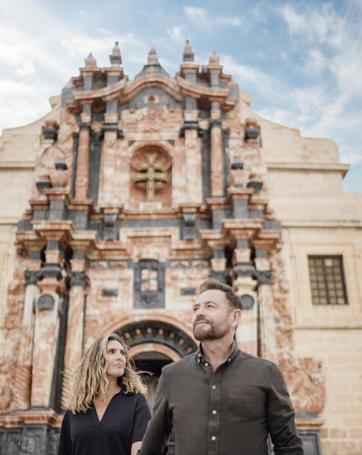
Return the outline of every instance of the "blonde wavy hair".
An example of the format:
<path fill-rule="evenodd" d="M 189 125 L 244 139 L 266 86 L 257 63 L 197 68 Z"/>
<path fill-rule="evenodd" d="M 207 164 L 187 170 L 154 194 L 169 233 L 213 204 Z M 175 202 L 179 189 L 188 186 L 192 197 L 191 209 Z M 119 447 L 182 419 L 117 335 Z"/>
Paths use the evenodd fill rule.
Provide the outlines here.
<path fill-rule="evenodd" d="M 72 390 L 69 409 L 74 413 L 79 412 L 85 413 L 90 407 L 95 398 L 100 397 L 104 397 L 109 382 L 106 373 L 108 367 L 106 357 L 106 350 L 109 341 L 114 340 L 120 343 L 125 350 L 126 363 L 123 376 L 117 379 L 122 391 L 129 393 L 141 393 L 146 394 L 147 390 L 139 375 L 135 370 L 133 361 L 128 354 L 128 347 L 124 342 L 120 336 L 114 333 L 110 333 L 101 337 L 92 344 L 85 354 L 79 366 L 74 373 Z"/>

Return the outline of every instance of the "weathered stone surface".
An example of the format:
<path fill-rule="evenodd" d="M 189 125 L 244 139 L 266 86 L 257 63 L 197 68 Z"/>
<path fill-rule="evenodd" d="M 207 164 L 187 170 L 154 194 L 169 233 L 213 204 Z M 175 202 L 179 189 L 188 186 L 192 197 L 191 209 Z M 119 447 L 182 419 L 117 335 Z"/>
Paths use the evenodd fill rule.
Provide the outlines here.
<path fill-rule="evenodd" d="M 362 449 L 362 438 L 358 426 L 362 416 L 355 390 L 361 389 L 360 334 L 362 321 L 360 284 L 362 248 L 362 196 L 342 193 L 342 179 L 348 167 L 340 164 L 335 144 L 327 140 L 302 138 L 298 132 L 259 117 L 250 110 L 251 97 L 239 91 L 231 76 L 225 75 L 218 56 L 212 53 L 208 65 L 201 68 L 194 60 L 192 49 L 188 42 L 178 76 L 170 77 L 161 65 L 155 50 L 151 50 L 145 66 L 133 81 L 125 78 L 117 45 L 111 53 L 111 67 L 100 69 L 92 55 L 88 56 L 78 78 L 71 78 L 60 98 L 53 98 L 51 112 L 43 119 L 31 125 L 3 132 L 0 142 L 0 341 L 3 347 L 0 358 L 0 407 L 8 426 L 0 435 L 2 452 L 55 454 L 59 422 L 48 416 L 16 419 L 10 410 L 25 411 L 31 406 L 51 407 L 56 390 L 66 408 L 72 372 L 83 352 L 97 337 L 109 331 L 120 331 L 131 345 L 131 356 L 176 360 L 196 347 L 192 342 L 191 315 L 199 284 L 210 275 L 230 283 L 243 299 L 245 307 L 237 336 L 241 349 L 277 362 L 285 375 L 298 416 L 297 424 L 304 438 L 306 454 L 319 454 L 318 437 L 320 433 L 322 453 L 358 455 Z M 311 255 L 343 255 L 348 305 L 323 307 L 312 305 L 307 257 Z M 63 384 L 57 384 L 63 371 Z"/>

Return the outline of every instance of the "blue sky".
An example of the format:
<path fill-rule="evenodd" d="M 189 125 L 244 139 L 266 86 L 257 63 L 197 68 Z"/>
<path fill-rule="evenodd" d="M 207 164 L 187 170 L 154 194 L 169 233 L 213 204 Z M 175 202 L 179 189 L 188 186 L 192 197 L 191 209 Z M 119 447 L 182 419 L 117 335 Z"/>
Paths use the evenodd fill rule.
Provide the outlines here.
<path fill-rule="evenodd" d="M 172 75 L 176 72 L 180 63 L 185 39 L 190 39 L 196 56 L 197 63 L 206 64 L 209 56 L 214 50 L 219 54 L 226 73 L 232 74 L 239 83 L 241 90 L 253 96 L 253 111 L 276 122 L 299 128 L 304 136 L 328 137 L 335 140 L 340 146 L 341 161 L 353 164 L 345 180 L 345 190 L 362 192 L 362 0 L 309 1 L 247 0 L 199 1 L 143 0 L 101 1 L 0 0 L 0 129 L 21 125 L 35 120 L 49 110 L 49 96 L 58 94 L 69 78 L 77 74 L 87 54 L 92 51 L 100 66 L 108 66 L 108 56 L 115 40 L 120 41 L 124 70 L 131 78 L 141 69 L 150 46 L 155 46 L 163 66 Z"/>

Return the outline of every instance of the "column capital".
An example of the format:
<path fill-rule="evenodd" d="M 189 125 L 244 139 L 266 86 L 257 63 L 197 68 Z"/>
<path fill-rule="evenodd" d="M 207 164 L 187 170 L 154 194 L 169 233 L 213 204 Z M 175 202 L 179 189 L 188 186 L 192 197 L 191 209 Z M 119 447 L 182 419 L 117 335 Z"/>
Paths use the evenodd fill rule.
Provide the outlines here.
<path fill-rule="evenodd" d="M 68 276 L 70 287 L 80 286 L 84 288 L 88 281 L 88 277 L 85 272 L 70 272 L 70 273 Z"/>
<path fill-rule="evenodd" d="M 41 277 L 40 271 L 32 271 L 28 270 L 24 272 L 25 281 L 26 285 L 36 285 L 38 281 Z"/>

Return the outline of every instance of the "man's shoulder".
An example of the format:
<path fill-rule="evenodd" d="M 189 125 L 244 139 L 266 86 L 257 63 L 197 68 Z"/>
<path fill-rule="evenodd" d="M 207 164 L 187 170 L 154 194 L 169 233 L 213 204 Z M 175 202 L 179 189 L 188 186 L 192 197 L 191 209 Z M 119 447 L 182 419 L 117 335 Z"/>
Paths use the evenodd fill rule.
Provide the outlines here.
<path fill-rule="evenodd" d="M 196 352 L 192 352 L 194 353 L 189 354 L 182 358 L 163 367 L 162 372 L 167 375 L 170 374 L 176 374 L 181 371 L 184 371 L 188 369 L 193 367 L 195 364 Z"/>
<path fill-rule="evenodd" d="M 273 362 L 269 360 L 259 357 L 253 355 L 240 350 L 239 349 L 236 359 L 239 362 L 245 362 L 256 369 L 269 371 L 279 367 Z"/>

